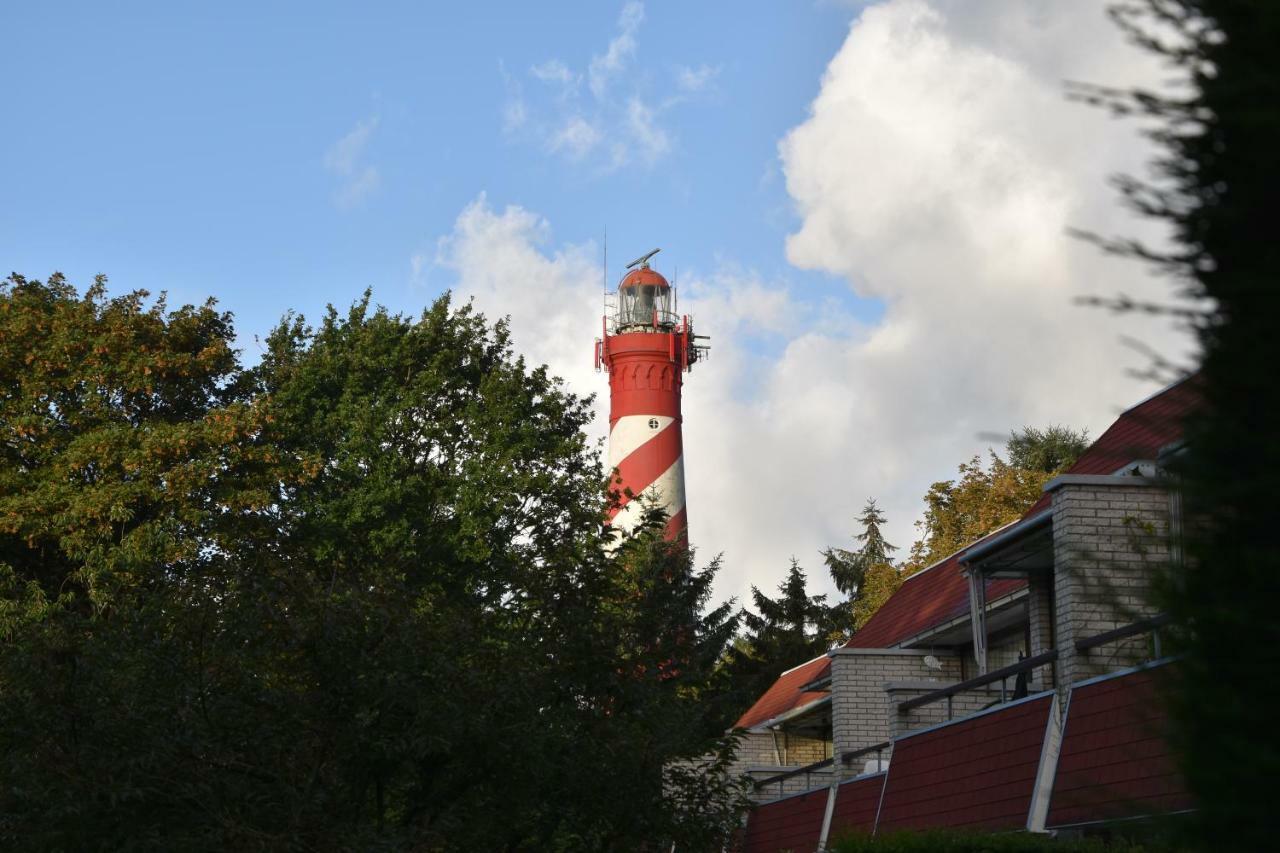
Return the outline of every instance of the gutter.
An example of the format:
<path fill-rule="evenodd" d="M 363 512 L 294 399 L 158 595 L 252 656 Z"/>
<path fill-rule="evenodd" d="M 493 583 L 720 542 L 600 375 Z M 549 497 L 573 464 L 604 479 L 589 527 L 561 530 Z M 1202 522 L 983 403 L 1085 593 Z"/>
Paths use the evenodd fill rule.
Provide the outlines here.
<path fill-rule="evenodd" d="M 751 726 L 747 731 L 753 733 L 764 733 L 777 726 L 808 713 L 823 705 L 829 705 L 832 697 L 826 696 L 785 712 L 774 717 Z"/>
<path fill-rule="evenodd" d="M 1040 514 L 1029 519 L 1024 519 L 1010 528 L 990 538 L 971 547 L 960 555 L 959 562 L 967 565 L 978 559 L 988 555 L 1015 540 L 1051 524 L 1052 520 L 1052 508 L 1043 510 Z"/>

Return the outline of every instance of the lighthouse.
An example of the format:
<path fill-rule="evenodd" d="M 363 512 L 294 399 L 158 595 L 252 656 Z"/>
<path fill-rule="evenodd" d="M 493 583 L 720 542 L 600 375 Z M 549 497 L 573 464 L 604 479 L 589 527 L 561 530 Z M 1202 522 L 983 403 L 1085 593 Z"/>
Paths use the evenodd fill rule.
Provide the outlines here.
<path fill-rule="evenodd" d="M 596 341 L 595 366 L 608 372 L 610 388 L 609 466 L 618 479 L 622 495 L 620 506 L 611 509 L 610 524 L 625 531 L 634 528 L 642 516 L 641 496 L 663 507 L 668 515 L 666 538 L 673 540 L 685 537 L 688 528 L 683 460 L 681 400 L 683 376 L 706 352 L 706 346 L 697 346 L 689 316 L 677 316 L 676 295 L 665 277 L 650 267 L 649 260 L 660 250 L 656 249 L 630 263 L 615 293 L 606 295 L 603 337 Z"/>

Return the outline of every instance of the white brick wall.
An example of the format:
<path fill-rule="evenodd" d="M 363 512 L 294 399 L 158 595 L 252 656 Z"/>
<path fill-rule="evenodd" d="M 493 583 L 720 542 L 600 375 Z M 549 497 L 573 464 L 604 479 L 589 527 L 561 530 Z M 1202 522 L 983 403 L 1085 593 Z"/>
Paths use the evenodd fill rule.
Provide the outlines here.
<path fill-rule="evenodd" d="M 1148 656 L 1149 637 L 1138 637 L 1100 647 L 1082 655 L 1075 651 L 1075 642 L 1154 614 L 1149 595 L 1153 574 L 1168 561 L 1168 507 L 1166 491 L 1158 487 L 1140 485 L 1066 482 L 1053 491 L 1055 644 L 1059 651 L 1059 689 L 1064 689 L 1070 683 L 1140 662 Z"/>
<path fill-rule="evenodd" d="M 940 686 L 959 680 L 960 666 L 959 657 L 937 655 L 944 666 L 941 672 L 924 666 L 923 660 L 930 652 L 924 650 L 874 649 L 840 649 L 833 654 L 832 679 L 832 701 L 835 756 L 858 749 L 889 739 L 893 728 L 885 687 L 889 682 L 928 681 Z M 842 769 L 846 776 L 861 773 L 862 761 L 855 761 L 851 767 Z"/>

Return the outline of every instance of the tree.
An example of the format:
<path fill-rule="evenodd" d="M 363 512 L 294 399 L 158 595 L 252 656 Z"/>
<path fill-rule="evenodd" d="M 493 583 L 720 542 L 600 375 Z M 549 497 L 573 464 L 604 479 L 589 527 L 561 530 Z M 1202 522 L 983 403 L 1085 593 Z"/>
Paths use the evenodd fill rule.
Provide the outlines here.
<path fill-rule="evenodd" d="M 883 605 L 901 586 L 904 579 L 901 569 L 889 562 L 877 562 L 868 566 L 858 595 L 852 602 L 853 625 L 855 631 L 867 623 Z"/>
<path fill-rule="evenodd" d="M 863 529 L 854 539 L 861 546 L 855 551 L 832 547 L 823 551 L 824 560 L 838 588 L 848 596 L 848 602 L 842 606 L 849 612 L 849 631 L 860 629 L 901 584 L 901 572 L 894 564 L 891 555 L 898 548 L 886 541 L 880 529 L 886 520 L 873 499 L 868 499 L 858 520 Z"/>
<path fill-rule="evenodd" d="M 832 547 L 822 551 L 824 560 L 838 589 L 847 596 L 853 598 L 862 584 L 865 573 L 870 565 L 893 562 L 890 556 L 897 548 L 886 541 L 880 528 L 886 521 L 884 514 L 877 506 L 874 499 L 869 499 L 857 520 L 863 531 L 854 537 L 859 546 L 855 551 Z"/>
<path fill-rule="evenodd" d="M 771 686 L 781 672 L 815 657 L 828 649 L 833 628 L 831 608 L 826 605 L 826 595 L 808 595 L 807 579 L 797 560 L 793 558 L 786 577 L 778 586 L 779 597 L 770 598 L 753 585 L 752 596 L 755 612 L 744 609 L 741 614 L 745 632 L 726 653 L 722 669 L 725 688 L 720 704 L 723 709 L 724 726 L 730 725 Z"/>
<path fill-rule="evenodd" d="M 1009 465 L 1017 469 L 1054 475 L 1068 468 L 1089 446 L 1087 430 L 1078 431 L 1054 424 L 1042 430 L 1027 426 L 1011 434 L 1006 444 Z"/>
<path fill-rule="evenodd" d="M 926 508 L 924 518 L 916 524 L 922 535 L 912 546 L 905 570 L 908 575 L 926 567 L 1021 516 L 1039 499 L 1044 484 L 1073 463 L 1088 445 L 1087 434 L 1056 426 L 1041 430 L 1026 427 L 1010 435 L 1006 445 L 1007 462 L 993 450 L 989 451 L 989 466 L 985 469 L 978 455 L 959 466 L 960 479 L 935 482 L 924 497 Z"/>
<path fill-rule="evenodd" d="M 12 278 L 0 296 L 0 380 L 3 384 L 0 526 L 0 777 L 23 782 L 0 789 L 0 840 L 29 849 L 141 846 L 169 849 L 365 848 L 630 850 L 665 838 L 689 849 L 715 845 L 736 805 L 729 793 L 712 803 L 665 770 L 675 758 L 726 754 L 727 744 L 708 741 L 703 695 L 734 625 L 725 606 L 703 616 L 716 564 L 697 570 L 688 551 L 663 542 L 656 517 L 609 552 L 602 523 L 604 476 L 581 431 L 590 411 L 542 368 L 530 369 L 511 353 L 506 327 L 442 298 L 416 318 L 391 315 L 361 299 L 344 316 L 331 309 L 315 329 L 291 316 L 269 337 L 263 363 L 249 372 L 235 364 L 231 319 L 211 309 L 144 307 L 142 293 L 108 301 L 100 284 L 82 299 L 58 277 L 46 285 Z"/>
<path fill-rule="evenodd" d="M 1280 552 L 1275 539 L 1274 482 L 1280 467 L 1280 443 L 1275 438 L 1274 412 L 1280 411 L 1280 389 L 1273 366 L 1280 362 L 1273 320 L 1280 312 L 1280 254 L 1270 216 L 1280 192 L 1280 115 L 1273 107 L 1280 92 L 1280 61 L 1274 48 L 1280 35 L 1280 8 L 1276 4 L 1228 0 L 1151 0 L 1121 4 L 1113 14 L 1132 39 L 1186 74 L 1191 86 L 1176 94 L 1081 87 L 1082 97 L 1121 113 L 1154 119 L 1153 137 L 1162 147 L 1154 182 L 1127 176 L 1118 180 L 1125 199 L 1139 211 L 1169 223 L 1177 240 L 1173 250 L 1154 249 L 1132 240 L 1101 240 L 1107 249 L 1143 260 L 1170 277 L 1177 301 L 1171 305 L 1139 305 L 1122 295 L 1102 302 L 1117 310 L 1164 311 L 1194 324 L 1202 350 L 1198 379 L 1205 406 L 1187 422 L 1187 450 L 1175 462 L 1186 520 L 1182 565 L 1174 564 L 1158 598 L 1182 628 L 1176 639 L 1182 659 L 1172 696 L 1185 773 L 1200 806 L 1193 822 L 1200 842 L 1209 849 L 1227 832 L 1239 850 L 1270 847 L 1271 783 L 1280 773 L 1280 749 L 1273 728 L 1274 687 L 1266 675 L 1280 670 L 1280 629 L 1272 604 L 1280 595 Z"/>

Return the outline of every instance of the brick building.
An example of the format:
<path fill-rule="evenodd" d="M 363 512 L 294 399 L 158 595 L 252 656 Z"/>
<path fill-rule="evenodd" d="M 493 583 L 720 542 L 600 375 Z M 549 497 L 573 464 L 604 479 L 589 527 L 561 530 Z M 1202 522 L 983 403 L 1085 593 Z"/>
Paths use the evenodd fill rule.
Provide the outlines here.
<path fill-rule="evenodd" d="M 1157 681 L 1170 664 L 1159 645 L 1162 617 L 1151 609 L 1148 593 L 1153 573 L 1177 558 L 1169 533 L 1180 522 L 1177 494 L 1163 474 L 1163 463 L 1181 448 L 1181 419 L 1199 403 L 1195 379 L 1179 382 L 1123 413 L 1065 473 L 1046 484 L 1043 496 L 1023 517 L 912 576 L 846 645 L 785 672 L 736 724 L 745 732 L 738 767 L 754 780 L 756 804 L 743 837 L 747 853 L 817 850 L 837 831 L 940 827 L 1041 831 L 1080 829 L 1117 820 L 1180 812 L 1191 808 L 1163 736 L 1164 719 Z"/>

